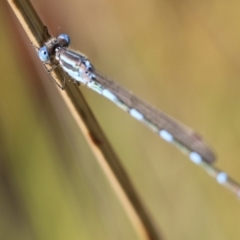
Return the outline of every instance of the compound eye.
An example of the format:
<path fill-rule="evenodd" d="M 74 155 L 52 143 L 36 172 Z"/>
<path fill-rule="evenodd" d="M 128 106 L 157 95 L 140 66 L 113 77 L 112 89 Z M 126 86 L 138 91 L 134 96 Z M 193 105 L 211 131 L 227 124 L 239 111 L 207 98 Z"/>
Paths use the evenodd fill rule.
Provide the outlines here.
<path fill-rule="evenodd" d="M 61 47 L 68 47 L 70 44 L 70 37 L 66 34 L 60 34 L 57 38 L 58 42 Z"/>
<path fill-rule="evenodd" d="M 44 46 L 40 48 L 38 52 L 38 55 L 41 61 L 44 62 L 51 60 L 50 59 L 50 57 L 46 46 Z"/>

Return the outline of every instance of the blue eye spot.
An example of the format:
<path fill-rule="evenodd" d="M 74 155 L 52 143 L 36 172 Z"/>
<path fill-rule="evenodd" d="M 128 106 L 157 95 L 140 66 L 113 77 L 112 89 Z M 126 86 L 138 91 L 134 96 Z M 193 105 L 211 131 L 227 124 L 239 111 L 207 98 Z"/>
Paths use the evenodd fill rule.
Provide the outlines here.
<path fill-rule="evenodd" d="M 60 46 L 64 47 L 68 47 L 70 44 L 70 37 L 66 34 L 61 34 L 57 37 L 58 43 L 59 41 Z"/>
<path fill-rule="evenodd" d="M 47 49 L 47 48 L 48 47 L 44 46 L 40 48 L 38 52 L 38 55 L 41 61 L 44 62 L 51 60 L 50 59 Z"/>

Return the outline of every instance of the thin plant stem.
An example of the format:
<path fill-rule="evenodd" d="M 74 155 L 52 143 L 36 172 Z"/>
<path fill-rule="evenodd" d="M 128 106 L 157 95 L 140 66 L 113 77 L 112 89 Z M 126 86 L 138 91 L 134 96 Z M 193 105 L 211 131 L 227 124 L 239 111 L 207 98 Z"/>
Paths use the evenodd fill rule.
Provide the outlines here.
<path fill-rule="evenodd" d="M 150 240 L 161 240 L 163 239 L 150 216 L 139 197 L 127 174 L 100 127 L 77 86 L 67 81 L 66 82 L 64 91 L 58 88 L 60 93 L 86 139 L 95 156 L 120 200 L 129 217 L 141 239 Z M 29 38 L 32 44 L 37 47 L 41 46 L 49 37 L 39 16 L 31 4 L 29 0 L 7 0 Z M 52 71 L 55 80 L 57 80 L 58 84 L 62 85 L 64 81 L 64 76 L 62 70 L 57 68 Z"/>

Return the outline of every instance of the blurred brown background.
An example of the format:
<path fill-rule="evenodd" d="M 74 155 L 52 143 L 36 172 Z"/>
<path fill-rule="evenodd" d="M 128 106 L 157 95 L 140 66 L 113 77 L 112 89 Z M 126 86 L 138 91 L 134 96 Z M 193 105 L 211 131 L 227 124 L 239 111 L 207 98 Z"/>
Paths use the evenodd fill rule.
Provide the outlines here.
<path fill-rule="evenodd" d="M 71 47 L 85 53 L 99 70 L 131 90 L 150 103 L 198 131 L 214 149 L 218 156 L 217 166 L 240 181 L 240 26 L 240 1 L 138 1 L 134 0 L 116 1 L 70 0 L 66 1 L 52 0 L 34 0 L 32 2 L 53 36 L 63 32 L 71 36 Z M 0 66 L 1 79 L 0 98 L 0 239 L 6 240 L 19 239 L 70 240 L 81 239 L 139 239 L 123 209 L 72 118 L 40 63 L 19 23 L 6 2 L 0 1 L 0 31 L 1 43 Z M 218 184 L 177 150 L 160 139 L 146 128 L 109 102 L 82 86 L 82 90 L 106 134 L 114 147 L 146 205 L 167 240 L 184 240 L 213 239 L 224 240 L 240 238 L 239 218 L 240 214 L 240 202 L 230 193 Z"/>

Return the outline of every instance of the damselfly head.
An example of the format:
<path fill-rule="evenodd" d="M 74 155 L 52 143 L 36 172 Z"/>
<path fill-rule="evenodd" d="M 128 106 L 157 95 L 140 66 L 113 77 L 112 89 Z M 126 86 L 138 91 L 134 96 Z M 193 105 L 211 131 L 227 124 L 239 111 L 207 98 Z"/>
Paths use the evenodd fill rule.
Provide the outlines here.
<path fill-rule="evenodd" d="M 52 56 L 56 53 L 56 49 L 64 48 L 69 46 L 70 44 L 70 37 L 66 34 L 61 34 L 56 38 L 52 38 L 44 44 L 44 46 L 38 49 L 38 55 L 41 61 L 46 63 L 50 61 Z"/>

